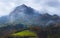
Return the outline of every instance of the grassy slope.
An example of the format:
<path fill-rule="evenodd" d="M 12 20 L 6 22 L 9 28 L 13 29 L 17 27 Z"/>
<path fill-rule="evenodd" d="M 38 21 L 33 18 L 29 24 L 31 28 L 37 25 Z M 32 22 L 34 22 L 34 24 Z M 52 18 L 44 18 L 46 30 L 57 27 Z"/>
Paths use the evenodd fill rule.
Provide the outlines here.
<path fill-rule="evenodd" d="M 34 37 L 30 37 L 33 38 L 37 38 L 37 34 L 31 31 L 27 30 L 24 31 L 12 34 L 12 36 L 22 36 L 20 37 L 29 36 L 36 36 Z"/>

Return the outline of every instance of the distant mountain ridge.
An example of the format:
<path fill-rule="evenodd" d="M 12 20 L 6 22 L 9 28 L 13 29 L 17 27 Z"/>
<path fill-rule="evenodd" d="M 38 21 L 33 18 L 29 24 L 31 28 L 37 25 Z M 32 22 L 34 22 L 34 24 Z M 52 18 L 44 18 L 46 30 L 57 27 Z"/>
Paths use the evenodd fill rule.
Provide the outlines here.
<path fill-rule="evenodd" d="M 56 22 L 59 22 L 60 23 L 60 17 L 58 15 L 49 15 L 47 12 L 46 14 L 41 14 L 36 11 L 36 10 L 23 4 L 23 5 L 21 5 L 15 8 L 15 10 L 12 11 L 8 16 L 5 16 L 0 18 L 0 26 L 5 26 L 5 25 L 3 25 L 3 24 L 16 24 L 17 23 L 18 24 L 18 23 L 25 24 L 25 25 L 38 25 L 38 26 L 45 26 L 48 25 L 51 21 L 54 21 L 52 23 L 56 23 Z M 2 25 L 1 25 L 2 24 Z"/>

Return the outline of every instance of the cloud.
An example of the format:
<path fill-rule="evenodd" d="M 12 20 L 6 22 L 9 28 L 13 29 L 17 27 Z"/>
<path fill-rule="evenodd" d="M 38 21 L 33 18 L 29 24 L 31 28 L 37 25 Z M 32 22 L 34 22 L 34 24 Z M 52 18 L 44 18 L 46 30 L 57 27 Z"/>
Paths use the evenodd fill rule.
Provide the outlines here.
<path fill-rule="evenodd" d="M 60 12 L 59 14 L 60 10 L 60 0 L 0 0 L 0 16 L 7 15 L 16 7 L 22 4 L 26 4 L 26 5 L 31 7 L 39 11 L 46 11 L 50 14 L 58 14 L 59 16 Z"/>
<path fill-rule="evenodd" d="M 60 5 L 59 1 L 55 0 L 51 0 L 51 1 L 46 2 L 47 5 L 53 7 L 59 7 Z"/>
<path fill-rule="evenodd" d="M 0 16 L 7 15 L 9 14 L 12 9 L 13 7 L 14 9 L 15 3 L 11 2 L 12 3 L 8 3 L 0 2 Z"/>
<path fill-rule="evenodd" d="M 60 13 L 60 0 L 37 0 L 34 2 L 42 6 L 42 11 L 44 11 L 50 14 L 55 14 L 59 15 Z"/>

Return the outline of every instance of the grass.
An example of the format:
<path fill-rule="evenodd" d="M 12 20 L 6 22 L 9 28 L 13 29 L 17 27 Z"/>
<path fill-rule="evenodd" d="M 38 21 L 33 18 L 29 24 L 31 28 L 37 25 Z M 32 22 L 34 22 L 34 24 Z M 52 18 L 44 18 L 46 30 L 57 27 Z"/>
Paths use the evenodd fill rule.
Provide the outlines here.
<path fill-rule="evenodd" d="M 12 36 L 23 36 L 21 37 L 28 36 L 33 36 L 37 37 L 37 34 L 33 32 L 28 30 L 24 30 L 24 31 L 12 34 Z"/>

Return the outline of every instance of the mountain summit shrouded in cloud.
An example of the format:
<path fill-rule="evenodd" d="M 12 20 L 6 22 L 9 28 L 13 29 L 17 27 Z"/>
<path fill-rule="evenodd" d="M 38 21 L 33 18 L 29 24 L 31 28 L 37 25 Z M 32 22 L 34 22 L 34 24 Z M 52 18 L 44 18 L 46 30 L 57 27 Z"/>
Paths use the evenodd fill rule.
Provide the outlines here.
<path fill-rule="evenodd" d="M 0 0 L 0 38 L 60 38 L 60 0 Z M 31 33 L 35 32 L 34 33 L 34 34 Z"/>
<path fill-rule="evenodd" d="M 22 4 L 26 4 L 26 5 L 31 7 L 39 11 L 45 11 L 43 12 L 48 11 L 46 12 L 53 15 L 54 14 L 60 15 L 60 0 L 0 0 L 0 16 L 8 15 L 13 9 L 16 9 L 14 8 Z"/>
<path fill-rule="evenodd" d="M 0 24 L 2 24 L 2 25 L 0 25 L 2 27 L 2 26 L 5 26 L 6 24 L 13 24 L 13 23 L 16 24 L 17 23 L 18 24 L 18 23 L 25 24 L 25 25 L 38 25 L 38 26 L 45 26 L 48 25 L 49 23 L 51 23 L 51 20 L 53 23 L 59 22 L 60 23 L 59 20 L 60 20 L 60 17 L 56 15 L 50 15 L 48 13 L 45 13 L 45 14 L 41 14 L 37 12 L 36 10 L 23 4 L 23 5 L 21 5 L 15 8 L 15 10 L 13 10 L 8 16 L 4 16 L 0 18 L 1 21 L 0 21 Z M 5 25 L 4 24 L 5 24 Z"/>
<path fill-rule="evenodd" d="M 33 14 L 34 13 L 34 10 L 31 7 L 28 7 L 25 4 L 23 4 L 22 5 L 15 8 L 15 10 L 12 12 L 17 13 L 17 14 L 21 12 L 23 12 L 27 14 Z M 17 12 L 18 12 L 18 13 Z"/>
<path fill-rule="evenodd" d="M 35 24 L 37 24 L 38 17 L 41 15 L 37 13 L 37 11 L 32 8 L 27 6 L 23 4 L 23 5 L 16 7 L 16 9 L 11 12 L 10 15 L 10 21 L 13 22 L 17 22 L 25 24 L 33 24 L 35 21 L 36 23 Z"/>
<path fill-rule="evenodd" d="M 6 36 L 7 38 L 11 38 L 11 35 L 10 34 L 13 34 L 12 37 L 14 37 L 15 38 L 16 35 L 14 33 L 21 32 L 24 31 L 24 33 L 21 33 L 24 34 L 24 33 L 26 34 L 27 32 L 25 33 L 25 31 L 24 30 L 30 30 L 31 32 L 35 32 L 37 34 L 37 36 L 39 38 L 41 37 L 42 38 L 44 36 L 44 38 L 46 37 L 52 37 L 50 34 L 52 33 L 52 34 L 54 34 L 53 37 L 54 37 L 54 35 L 57 35 L 58 34 L 58 36 L 60 37 L 59 34 L 60 32 L 59 31 L 60 31 L 60 16 L 57 15 L 51 15 L 47 13 L 43 13 L 42 15 L 41 12 L 36 11 L 34 8 L 32 8 L 23 4 L 23 5 L 18 6 L 12 12 L 10 12 L 10 14 L 6 16 L 2 16 L 2 17 L 0 17 L 0 38 L 5 38 Z M 16 36 L 19 36 L 21 34 L 19 33 L 19 35 Z M 29 35 L 30 35 L 30 32 L 29 32 Z M 30 36 L 27 36 L 25 38 Z M 23 35 L 22 37 L 24 37 Z M 35 37 L 35 36 L 32 36 Z M 47 33 L 49 33 L 47 34 Z M 42 35 L 40 36 L 40 35 Z M 56 33 L 56 34 L 55 34 Z M 14 35 L 15 35 L 15 36 Z M 49 36 L 48 35 L 49 35 Z M 42 37 L 41 36 L 42 36 Z M 18 37 L 19 38 L 19 37 Z"/>

